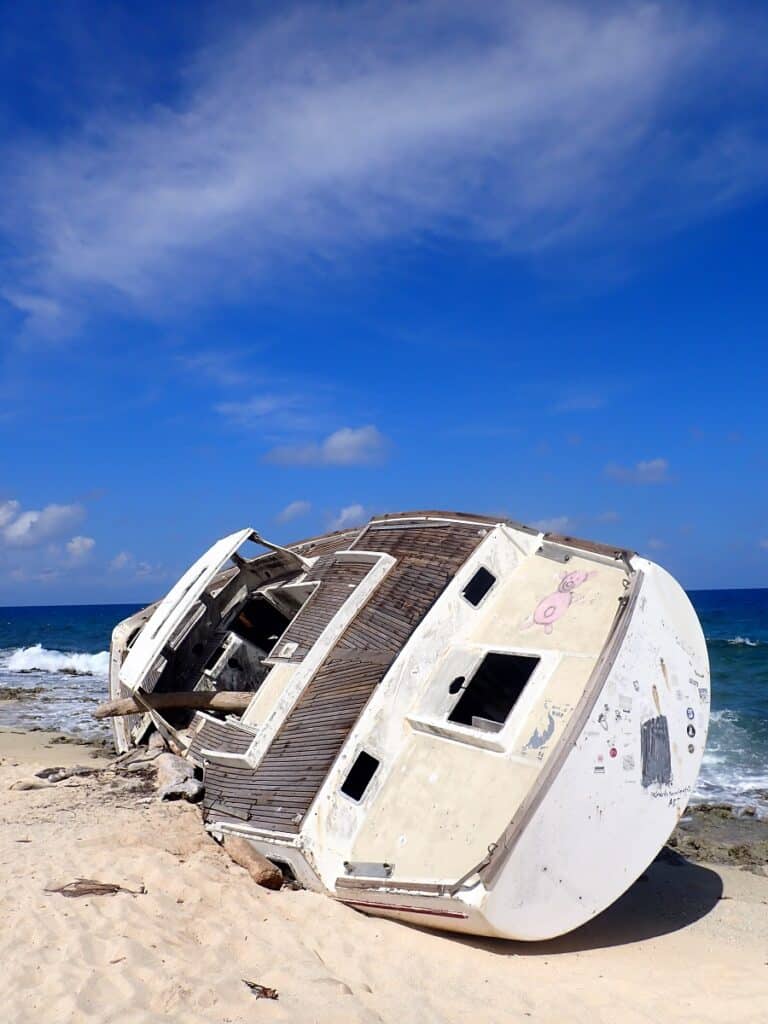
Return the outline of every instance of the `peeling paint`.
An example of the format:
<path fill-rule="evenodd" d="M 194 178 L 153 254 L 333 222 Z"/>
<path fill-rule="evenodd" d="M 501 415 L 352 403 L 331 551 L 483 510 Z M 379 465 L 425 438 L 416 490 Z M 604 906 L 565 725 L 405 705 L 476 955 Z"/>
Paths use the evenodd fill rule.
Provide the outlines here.
<path fill-rule="evenodd" d="M 534 749 L 540 749 L 552 737 L 555 727 L 555 717 L 551 711 L 548 711 L 548 717 L 546 726 L 543 730 L 535 729 L 533 733 L 523 748 L 523 750 Z"/>

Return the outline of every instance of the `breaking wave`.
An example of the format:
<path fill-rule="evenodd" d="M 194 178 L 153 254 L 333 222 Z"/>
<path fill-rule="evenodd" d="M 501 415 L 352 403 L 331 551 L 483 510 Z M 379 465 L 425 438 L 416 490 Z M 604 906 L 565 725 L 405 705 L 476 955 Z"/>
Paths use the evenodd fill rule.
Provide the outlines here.
<path fill-rule="evenodd" d="M 51 673 L 84 676 L 107 676 L 109 667 L 109 654 L 106 650 L 95 654 L 76 652 L 64 652 L 45 649 L 40 643 L 35 645 L 14 650 L 9 656 L 3 657 L 0 666 L 4 671 L 16 673 L 33 672 Z"/>
<path fill-rule="evenodd" d="M 730 637 L 707 635 L 706 640 L 709 647 L 712 648 L 719 645 L 736 646 L 744 646 L 753 648 L 765 645 L 766 641 L 756 640 L 747 636 L 737 635 Z"/>

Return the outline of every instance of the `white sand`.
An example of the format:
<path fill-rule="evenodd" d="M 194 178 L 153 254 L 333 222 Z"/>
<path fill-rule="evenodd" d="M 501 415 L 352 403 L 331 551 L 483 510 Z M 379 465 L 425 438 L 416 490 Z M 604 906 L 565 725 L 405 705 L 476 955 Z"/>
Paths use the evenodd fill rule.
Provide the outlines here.
<path fill-rule="evenodd" d="M 92 1021 L 136 1023 L 162 1021 L 208 1024 L 251 1022 L 399 1022 L 576 1022 L 622 1024 L 685 1022 L 756 1022 L 768 1020 L 768 879 L 737 870 L 656 864 L 621 902 L 579 932 L 550 943 L 532 944 L 463 939 L 364 916 L 326 897 L 303 892 L 261 890 L 205 835 L 197 809 L 186 804 L 160 804 L 131 791 L 131 781 L 114 781 L 108 772 L 96 778 L 73 778 L 43 790 L 10 790 L 9 785 L 46 765 L 99 765 L 83 746 L 49 745 L 50 735 L 0 733 L 0 835 L 2 1020 L 18 1024 Z M 68 899 L 44 889 L 84 876 L 136 889 L 144 884 L 148 893 Z M 255 999 L 242 978 L 278 989 L 279 1000 Z"/>

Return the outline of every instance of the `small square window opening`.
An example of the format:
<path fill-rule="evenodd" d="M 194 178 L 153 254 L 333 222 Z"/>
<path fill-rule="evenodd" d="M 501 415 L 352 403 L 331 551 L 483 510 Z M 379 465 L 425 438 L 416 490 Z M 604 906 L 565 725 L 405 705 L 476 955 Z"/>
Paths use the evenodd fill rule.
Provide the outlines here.
<path fill-rule="evenodd" d="M 463 590 L 463 595 L 469 603 L 477 607 L 496 582 L 496 578 L 489 570 L 484 567 L 480 567 Z"/>
<path fill-rule="evenodd" d="M 380 762 L 365 751 L 361 751 L 351 768 L 341 787 L 341 791 L 357 802 L 362 798 L 374 774 L 379 766 Z"/>

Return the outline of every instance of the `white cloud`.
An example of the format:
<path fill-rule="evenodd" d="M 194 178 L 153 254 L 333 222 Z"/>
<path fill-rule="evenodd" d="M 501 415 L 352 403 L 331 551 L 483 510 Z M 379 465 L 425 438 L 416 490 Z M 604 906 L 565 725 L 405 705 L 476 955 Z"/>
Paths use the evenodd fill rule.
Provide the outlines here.
<path fill-rule="evenodd" d="M 607 476 L 625 483 L 646 484 L 662 483 L 669 480 L 669 462 L 663 458 L 655 458 L 650 460 L 640 461 L 633 466 L 628 467 L 616 464 L 609 464 L 605 470 Z"/>
<path fill-rule="evenodd" d="M 181 368 L 194 378 L 201 378 L 223 388 L 240 387 L 247 379 L 247 375 L 235 365 L 235 358 L 233 354 L 221 351 L 200 351 L 192 355 L 183 355 L 178 357 L 178 362 Z"/>
<path fill-rule="evenodd" d="M 338 514 L 331 520 L 330 527 L 333 530 L 338 530 L 354 526 L 360 525 L 367 519 L 367 514 L 363 505 L 357 503 L 342 508 Z"/>
<path fill-rule="evenodd" d="M 304 400 L 298 395 L 275 394 L 256 395 L 246 400 L 219 403 L 213 408 L 233 426 L 248 429 L 263 426 L 267 423 L 272 426 L 284 427 L 287 419 L 291 425 L 301 425 L 304 421 L 303 417 L 295 415 L 298 409 L 304 404 Z"/>
<path fill-rule="evenodd" d="M 296 500 L 284 507 L 276 517 L 276 521 L 280 523 L 287 523 L 307 515 L 310 511 L 312 506 L 310 502 L 303 500 Z"/>
<path fill-rule="evenodd" d="M 139 561 L 136 565 L 135 572 L 136 579 L 151 580 L 160 580 L 165 579 L 168 575 L 167 570 L 160 564 L 156 564 L 143 561 Z"/>
<path fill-rule="evenodd" d="M 77 535 L 66 543 L 66 548 L 73 562 L 78 562 L 82 561 L 88 556 L 95 546 L 95 540 L 90 537 Z"/>
<path fill-rule="evenodd" d="M 15 567 L 9 574 L 10 578 L 15 582 L 24 583 L 34 582 L 35 583 L 50 583 L 55 581 L 60 577 L 60 570 L 50 567 L 44 568 L 38 571 L 31 570 L 21 567 Z"/>
<path fill-rule="evenodd" d="M 102 102 L 92 119 L 50 141 L 8 143 L 2 183 L 15 200 L 2 211 L 2 224 L 20 256 L 5 298 L 37 321 L 61 319 L 62 307 L 98 289 L 142 304 L 173 307 L 183 298 L 195 300 L 231 281 L 262 278 L 284 259 L 329 259 L 369 242 L 460 234 L 496 241 L 518 250 L 539 251 L 601 232 L 661 233 L 745 197 L 768 178 L 767 147 L 743 112 L 762 69 L 763 52 L 751 44 L 756 31 L 737 15 L 683 4 L 568 5 L 553 0 L 476 3 L 416 1 L 382 4 L 276 6 L 253 22 L 240 21 L 226 38 L 212 39 L 179 74 L 174 102 L 109 113 Z M 739 60 L 743 73 L 730 85 L 731 103 L 722 86 Z"/>
<path fill-rule="evenodd" d="M 768 550 L 768 538 L 764 538 L 766 539 L 761 539 L 759 542 L 759 547 L 760 547 L 765 550 Z"/>
<path fill-rule="evenodd" d="M 15 500 L 6 500 L 0 504 L 0 530 L 11 522 L 18 514 L 21 507 L 19 502 Z"/>
<path fill-rule="evenodd" d="M 551 533 L 566 534 L 572 532 L 574 528 L 574 521 L 569 517 L 564 515 L 534 521 L 531 525 L 538 530 L 547 533 Z"/>
<path fill-rule="evenodd" d="M 614 510 L 610 509 L 599 514 L 596 518 L 599 523 L 615 523 L 620 521 L 620 515 Z"/>
<path fill-rule="evenodd" d="M 651 537 L 648 541 L 648 548 L 654 550 L 662 550 L 667 546 L 665 541 L 659 538 Z"/>
<path fill-rule="evenodd" d="M 345 427 L 333 433 L 319 443 L 277 446 L 265 456 L 271 462 L 293 465 L 344 466 L 379 464 L 386 456 L 390 445 L 387 439 L 373 424 L 357 428 Z"/>
<path fill-rule="evenodd" d="M 162 565 L 139 560 L 129 551 L 121 551 L 114 556 L 109 564 L 110 570 L 114 572 L 129 572 L 137 579 L 148 579 L 159 580 L 165 578 L 168 574 Z"/>
<path fill-rule="evenodd" d="M 135 563 L 135 559 L 133 555 L 126 551 L 122 551 L 114 556 L 110 563 L 110 569 L 114 571 L 120 571 L 132 567 Z"/>
<path fill-rule="evenodd" d="M 65 533 L 84 518 L 85 510 L 81 505 L 75 504 L 67 505 L 51 504 L 40 510 L 31 510 L 20 512 L 2 528 L 2 536 L 6 544 L 10 546 L 28 547 L 34 546 Z"/>

